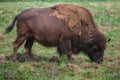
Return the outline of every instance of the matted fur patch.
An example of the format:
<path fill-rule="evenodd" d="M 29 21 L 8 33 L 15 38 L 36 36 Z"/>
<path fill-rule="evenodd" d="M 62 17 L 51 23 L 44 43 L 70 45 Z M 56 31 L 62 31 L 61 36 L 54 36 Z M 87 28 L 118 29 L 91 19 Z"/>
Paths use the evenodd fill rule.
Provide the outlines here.
<path fill-rule="evenodd" d="M 67 26 L 71 29 L 78 25 L 81 26 L 84 22 L 84 24 L 88 24 L 90 20 L 89 19 L 89 15 L 86 10 L 88 9 L 85 8 L 77 5 L 67 4 L 59 4 L 52 7 L 53 10 L 54 8 L 54 13 L 53 13 L 49 15 L 56 16 L 58 18 L 60 18 L 66 21 L 67 22 Z"/>

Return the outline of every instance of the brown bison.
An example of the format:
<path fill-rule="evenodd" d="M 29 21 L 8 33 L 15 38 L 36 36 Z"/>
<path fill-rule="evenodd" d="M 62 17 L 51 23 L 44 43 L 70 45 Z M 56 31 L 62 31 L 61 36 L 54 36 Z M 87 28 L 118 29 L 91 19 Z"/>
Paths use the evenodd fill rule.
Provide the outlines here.
<path fill-rule="evenodd" d="M 45 46 L 50 47 L 56 46 L 58 51 L 61 57 L 63 54 L 67 54 L 69 60 L 73 59 L 72 58 L 71 54 L 76 54 L 82 51 L 82 52 L 86 53 L 91 60 L 91 61 L 96 62 L 102 62 L 103 60 L 104 51 L 106 47 L 106 42 L 107 42 L 105 37 L 97 28 L 92 15 L 90 11 L 87 9 L 83 7 L 77 5 L 69 4 L 60 4 L 47 8 L 34 8 L 26 10 L 17 15 L 14 19 L 11 25 L 6 29 L 6 33 L 10 32 L 13 28 L 16 22 L 17 32 L 17 37 L 13 45 L 14 51 L 13 58 L 14 62 L 16 60 L 17 52 L 19 48 L 23 43 L 24 41 L 26 42 L 25 45 L 26 52 L 32 60 L 32 58 L 31 49 L 34 41 L 36 41 L 39 43 L 40 43 Z"/>

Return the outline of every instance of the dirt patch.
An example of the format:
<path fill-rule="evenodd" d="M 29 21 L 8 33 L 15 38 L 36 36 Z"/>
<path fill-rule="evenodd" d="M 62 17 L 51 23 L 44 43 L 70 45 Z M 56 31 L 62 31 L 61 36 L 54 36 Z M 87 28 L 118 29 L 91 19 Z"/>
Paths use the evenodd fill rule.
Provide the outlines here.
<path fill-rule="evenodd" d="M 108 69 L 114 69 L 118 66 L 120 66 L 120 56 L 117 56 L 117 57 L 114 61 L 110 62 L 107 63 L 106 66 Z"/>
<path fill-rule="evenodd" d="M 70 70 L 71 71 L 72 71 L 71 75 L 75 75 L 80 74 L 81 70 L 79 66 L 75 64 L 68 63 L 64 68 L 66 68 Z"/>
<path fill-rule="evenodd" d="M 114 46 L 114 48 L 120 50 L 120 46 L 116 46 L 118 45 Z"/>
<path fill-rule="evenodd" d="M 33 63 L 34 61 L 37 62 L 45 61 L 54 62 L 59 62 L 59 61 L 58 58 L 59 60 L 58 56 L 54 56 L 50 58 L 48 57 L 40 56 L 33 54 Z M 18 53 L 17 56 L 17 61 L 21 62 L 30 61 L 31 61 L 31 60 L 27 54 L 25 53 L 20 54 L 22 53 Z M 13 55 L 9 56 L 5 56 L 5 59 L 8 60 L 12 60 Z"/>
<path fill-rule="evenodd" d="M 104 60 L 109 62 L 113 62 L 113 60 L 110 55 L 105 55 L 104 58 Z M 106 54 L 108 54 L 107 52 Z"/>
<path fill-rule="evenodd" d="M 90 65 L 92 66 L 91 67 L 96 69 L 100 68 L 100 64 L 94 63 Z"/>
<path fill-rule="evenodd" d="M 68 63 L 66 66 L 67 67 L 71 69 L 76 69 L 80 70 L 80 67 L 77 65 Z"/>
<path fill-rule="evenodd" d="M 94 63 L 83 62 L 82 64 L 81 62 L 80 66 L 79 64 L 80 68 L 84 69 L 93 68 L 97 69 L 100 68 L 100 64 Z"/>
<path fill-rule="evenodd" d="M 120 60 L 120 54 L 118 55 L 117 56 L 117 60 Z"/>
<path fill-rule="evenodd" d="M 86 62 L 82 62 L 79 66 L 81 67 L 79 68 L 86 69 L 90 68 L 90 63 Z"/>
<path fill-rule="evenodd" d="M 4 62 L 6 59 L 5 55 L 4 54 L 0 54 L 0 62 Z"/>
<path fill-rule="evenodd" d="M 2 40 L 6 38 L 6 36 L 0 34 L 0 40 Z"/>
<path fill-rule="evenodd" d="M 116 66 L 115 62 L 110 62 L 106 64 L 106 67 L 109 69 L 113 69 L 114 67 L 115 66 Z"/>

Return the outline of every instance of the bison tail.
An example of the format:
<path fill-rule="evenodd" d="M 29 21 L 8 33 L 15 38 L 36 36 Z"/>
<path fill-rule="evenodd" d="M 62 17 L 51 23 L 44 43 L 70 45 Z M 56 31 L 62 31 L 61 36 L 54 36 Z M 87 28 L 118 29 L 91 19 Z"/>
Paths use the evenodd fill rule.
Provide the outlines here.
<path fill-rule="evenodd" d="M 8 28 L 6 28 L 5 34 L 10 33 L 14 26 L 17 19 L 17 18 L 18 14 L 17 17 L 16 15 L 11 25 L 10 24 Z"/>

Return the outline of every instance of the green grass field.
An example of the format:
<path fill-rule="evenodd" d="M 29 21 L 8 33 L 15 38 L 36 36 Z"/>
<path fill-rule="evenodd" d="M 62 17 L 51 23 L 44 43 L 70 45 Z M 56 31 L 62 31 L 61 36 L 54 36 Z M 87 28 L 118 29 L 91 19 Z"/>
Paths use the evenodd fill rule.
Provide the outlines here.
<path fill-rule="evenodd" d="M 0 2 L 0 80 L 120 80 L 120 6 L 120 2 L 119 0 L 113 1 L 112 0 L 108 1 L 109 0 L 101 1 L 96 1 L 94 0 L 90 1 L 86 0 L 82 1 L 76 0 L 72 1 L 72 0 L 69 1 L 65 0 L 64 2 L 61 0 L 56 1 L 52 1 L 48 0 L 48 2 L 35 0 L 37 1 L 35 2 L 23 2 L 25 1 L 19 2 Z M 18 61 L 13 63 L 11 55 L 13 54 L 13 51 L 12 44 L 16 37 L 16 28 L 9 34 L 5 35 L 4 32 L 5 32 L 5 28 L 7 28 L 12 21 L 15 16 L 16 15 L 22 11 L 22 10 L 35 7 L 47 7 L 59 3 L 71 3 L 81 5 L 89 9 L 90 9 L 94 16 L 97 25 L 99 29 L 100 30 L 104 33 L 106 37 L 111 38 L 111 41 L 107 43 L 107 47 L 105 51 L 104 60 L 105 61 L 101 64 L 92 63 L 87 56 L 82 53 L 77 56 L 78 55 L 74 56 L 77 58 L 73 61 L 68 61 L 66 57 L 66 56 L 59 58 L 56 48 L 47 48 L 37 43 L 34 43 L 32 50 L 35 60 L 34 62 L 30 62 L 25 54 L 24 45 L 19 49 L 18 57 Z"/>

